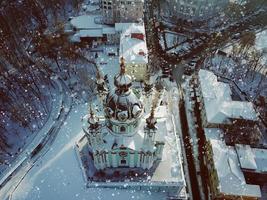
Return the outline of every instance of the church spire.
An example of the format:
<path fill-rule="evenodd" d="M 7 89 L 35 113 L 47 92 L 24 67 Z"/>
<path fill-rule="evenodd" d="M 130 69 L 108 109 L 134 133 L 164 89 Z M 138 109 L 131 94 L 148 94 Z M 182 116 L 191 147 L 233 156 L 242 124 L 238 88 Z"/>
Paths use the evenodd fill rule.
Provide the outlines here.
<path fill-rule="evenodd" d="M 153 83 L 151 79 L 151 77 L 149 73 L 147 73 L 145 77 L 144 84 L 144 91 L 147 96 L 150 95 L 153 90 Z"/>
<path fill-rule="evenodd" d="M 95 129 L 99 127 L 99 118 L 95 116 L 95 114 L 92 108 L 92 106 L 90 103 L 89 114 L 88 121 L 89 125 L 89 129 Z"/>
<path fill-rule="evenodd" d="M 131 76 L 127 75 L 126 72 L 124 59 L 125 58 L 121 57 L 120 62 L 120 70 L 119 74 L 117 74 L 114 78 L 114 84 L 117 88 L 118 89 L 117 91 L 121 93 L 127 92 L 132 85 L 132 80 Z"/>
<path fill-rule="evenodd" d="M 122 57 L 121 56 L 120 63 L 120 75 L 124 75 L 125 73 L 125 59 Z"/>
<path fill-rule="evenodd" d="M 149 117 L 146 119 L 147 127 L 151 129 L 155 129 L 156 128 L 155 125 L 157 123 L 155 117 L 154 118 L 155 112 L 155 110 L 157 107 L 161 98 L 162 92 L 164 88 L 162 85 L 163 84 L 159 81 L 158 80 L 155 86 L 155 90 L 156 88 L 152 102 L 151 112 Z"/>
<path fill-rule="evenodd" d="M 150 116 L 146 119 L 147 127 L 150 129 L 155 129 L 156 127 L 155 126 L 157 122 L 154 116 L 155 108 L 156 107 L 152 106 Z"/>
<path fill-rule="evenodd" d="M 95 82 L 97 87 L 97 91 L 100 96 L 103 95 L 105 95 L 107 93 L 108 89 L 106 88 L 106 84 L 104 79 L 99 69 L 98 68 L 97 66 L 96 77 L 96 82 Z"/>

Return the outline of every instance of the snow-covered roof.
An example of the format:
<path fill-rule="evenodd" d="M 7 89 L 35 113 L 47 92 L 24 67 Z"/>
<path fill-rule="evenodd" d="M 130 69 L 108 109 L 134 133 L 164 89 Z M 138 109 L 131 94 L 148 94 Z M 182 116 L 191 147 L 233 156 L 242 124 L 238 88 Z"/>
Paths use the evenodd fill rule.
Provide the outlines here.
<path fill-rule="evenodd" d="M 208 139 L 215 139 L 219 140 L 223 137 L 224 133 L 223 133 L 222 129 L 216 128 L 204 128 L 205 137 Z"/>
<path fill-rule="evenodd" d="M 267 149 L 252 148 L 248 145 L 236 144 L 235 146 L 240 163 L 241 164 L 241 168 L 250 170 L 254 170 L 260 173 L 267 173 Z"/>
<path fill-rule="evenodd" d="M 102 29 L 93 29 L 89 30 L 81 30 L 77 33 L 74 35 L 78 35 L 80 37 L 103 37 Z"/>
<path fill-rule="evenodd" d="M 255 157 L 252 151 L 252 150 L 249 145 L 244 145 L 236 144 L 235 146 L 239 160 L 241 167 L 241 168 L 248 169 L 256 170 L 257 169 L 257 165 L 255 159 Z"/>
<path fill-rule="evenodd" d="M 97 24 L 95 21 L 96 19 L 101 17 L 101 15 L 83 15 L 75 17 L 70 21 L 70 24 L 74 27 L 79 30 L 84 29 L 90 29 L 101 28 L 104 26 L 101 24 Z"/>
<path fill-rule="evenodd" d="M 141 24 L 135 23 L 115 23 L 115 30 L 118 32 L 122 32 L 126 30 L 131 26 L 134 24 L 137 26 Z"/>
<path fill-rule="evenodd" d="M 144 24 L 140 25 L 141 24 L 132 24 L 121 34 L 120 43 L 120 57 L 124 58 L 126 64 L 130 63 L 137 64 L 147 64 L 148 62 L 148 52 L 145 37 L 145 33 Z M 143 34 L 143 39 L 140 39 L 132 37 L 131 34 Z"/>
<path fill-rule="evenodd" d="M 207 120 L 210 123 L 230 123 L 230 119 L 238 119 L 257 120 L 257 115 L 255 111 L 251 102 L 233 101 L 231 97 L 231 90 L 229 84 L 227 84 L 222 82 L 218 82 L 216 75 L 209 71 L 200 69 L 199 74 L 199 79 L 206 112 Z"/>
<path fill-rule="evenodd" d="M 234 147 L 225 145 L 225 142 L 219 139 L 210 138 L 209 141 L 211 145 L 213 154 L 213 160 L 217 175 L 218 179 L 218 188 L 220 192 L 226 195 L 231 195 L 251 197 L 261 197 L 260 186 L 256 185 L 247 184 L 244 175 L 239 165 L 238 157 L 234 148 Z"/>
<path fill-rule="evenodd" d="M 73 27 L 77 29 L 76 33 L 72 36 L 71 37 L 71 41 L 78 42 L 80 42 L 80 38 L 87 37 L 103 37 L 104 34 L 115 34 L 116 32 L 115 27 L 110 26 L 102 24 L 100 24 L 96 22 L 100 17 L 99 15 L 84 15 L 80 16 L 73 18 L 70 22 L 71 27 Z"/>
<path fill-rule="evenodd" d="M 257 164 L 258 169 L 256 170 L 263 173 L 267 173 L 267 149 L 264 149 L 252 148 L 252 150 L 255 156 L 255 160 Z"/>
<path fill-rule="evenodd" d="M 103 27 L 103 34 L 115 34 L 116 32 L 115 28 L 113 27 Z"/>

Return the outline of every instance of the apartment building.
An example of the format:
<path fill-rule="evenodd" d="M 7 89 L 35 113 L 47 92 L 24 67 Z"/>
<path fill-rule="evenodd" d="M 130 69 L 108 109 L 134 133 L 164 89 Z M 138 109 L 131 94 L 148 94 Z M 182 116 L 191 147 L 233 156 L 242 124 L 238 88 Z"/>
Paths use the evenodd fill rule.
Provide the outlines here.
<path fill-rule="evenodd" d="M 170 14 L 177 17 L 178 18 L 189 20 L 205 20 L 211 18 L 216 15 L 220 12 L 224 10 L 227 6 L 229 2 L 229 0 L 167 0 L 167 2 Z"/>
<path fill-rule="evenodd" d="M 103 19 L 103 23 L 108 24 L 122 23 L 131 22 L 138 22 L 142 21 L 143 17 L 144 0 L 102 0 L 101 4 Z"/>

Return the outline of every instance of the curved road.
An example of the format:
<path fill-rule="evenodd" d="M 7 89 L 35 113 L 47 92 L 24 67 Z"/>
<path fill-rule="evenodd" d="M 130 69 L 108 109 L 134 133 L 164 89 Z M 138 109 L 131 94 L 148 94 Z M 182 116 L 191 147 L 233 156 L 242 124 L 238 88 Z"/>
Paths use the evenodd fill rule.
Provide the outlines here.
<path fill-rule="evenodd" d="M 53 104 L 53 111 L 51 112 L 49 120 L 47 122 L 39 132 L 32 142 L 27 146 L 24 151 L 22 151 L 14 163 L 12 167 L 10 167 L 5 176 L 2 177 L 0 181 L 0 199 L 6 200 L 11 198 L 12 193 L 23 179 L 27 173 L 34 165 L 36 161 L 40 158 L 48 151 L 50 146 L 55 139 L 60 129 L 68 115 L 71 109 L 72 99 L 69 94 L 69 90 L 63 80 L 59 79 L 55 79 L 54 81 L 57 87 L 60 94 L 59 99 L 56 99 Z"/>

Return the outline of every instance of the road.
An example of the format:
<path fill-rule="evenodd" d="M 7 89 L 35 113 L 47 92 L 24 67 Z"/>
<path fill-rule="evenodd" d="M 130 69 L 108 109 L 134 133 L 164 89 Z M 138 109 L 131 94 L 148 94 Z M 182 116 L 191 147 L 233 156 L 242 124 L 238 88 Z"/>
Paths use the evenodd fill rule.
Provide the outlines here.
<path fill-rule="evenodd" d="M 9 170 L 5 172 L 5 176 L 1 177 L 1 182 L 0 199 L 8 199 L 10 195 L 30 169 L 34 166 L 35 162 L 46 153 L 56 137 L 59 130 L 62 125 L 67 117 L 69 112 L 70 112 L 72 100 L 68 94 L 68 89 L 64 82 L 60 79 L 55 79 L 55 84 L 60 94 L 56 98 L 53 103 L 53 109 L 47 122 L 43 127 L 38 133 L 31 143 L 26 147 L 24 151 L 22 151 L 13 163 Z"/>

